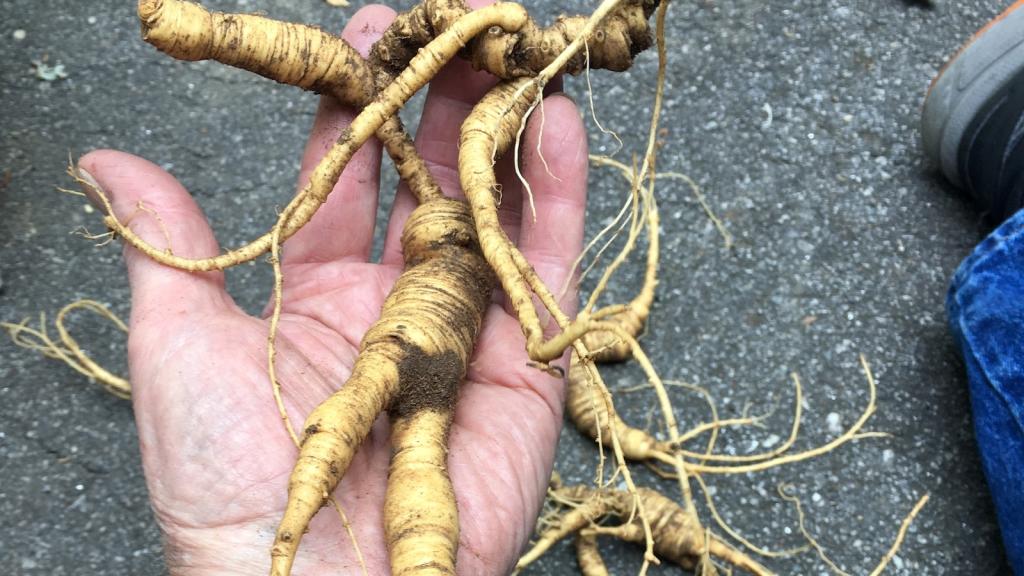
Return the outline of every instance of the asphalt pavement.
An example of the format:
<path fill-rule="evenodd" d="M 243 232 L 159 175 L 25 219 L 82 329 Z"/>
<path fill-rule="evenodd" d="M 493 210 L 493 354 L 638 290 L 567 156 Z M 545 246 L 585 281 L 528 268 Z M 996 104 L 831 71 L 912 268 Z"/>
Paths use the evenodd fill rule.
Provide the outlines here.
<path fill-rule="evenodd" d="M 890 437 L 859 440 L 814 460 L 749 475 L 709 478 L 721 514 L 747 538 L 774 550 L 801 544 L 795 511 L 775 491 L 784 482 L 804 501 L 807 528 L 839 566 L 851 574 L 868 574 L 891 543 L 901 520 L 923 493 L 932 495 L 889 569 L 892 574 L 1007 574 L 995 521 L 976 453 L 963 368 L 946 327 L 943 304 L 948 278 L 987 230 L 978 213 L 923 158 L 917 125 L 926 87 L 946 57 L 1006 4 L 995 0 L 934 1 L 931 6 L 900 0 L 702 0 L 673 3 L 669 18 L 670 61 L 659 170 L 684 172 L 697 181 L 736 242 L 729 250 L 687 187 L 667 179 L 660 187 L 664 261 L 655 312 L 642 342 L 664 377 L 707 387 L 724 415 L 772 411 L 763 428 L 729 432 L 718 448 L 738 455 L 772 446 L 789 431 L 790 372 L 799 372 L 806 393 L 800 450 L 827 442 L 858 417 L 868 398 L 857 355 L 869 358 L 878 382 L 878 410 L 868 427 Z M 295 181 L 301 147 L 315 110 L 317 98 L 211 63 L 175 63 L 141 41 L 132 0 L 0 0 L 0 214 L 0 320 L 16 321 L 82 297 L 96 299 L 127 316 L 129 297 L 118 247 L 96 247 L 73 231 L 102 226 L 81 198 L 60 193 L 68 158 L 102 146 L 124 149 L 156 161 L 179 178 L 205 208 L 224 246 L 257 236 L 273 222 L 270 208 Z M 0 341 L 0 566 L 7 575 L 165 574 L 160 536 L 148 504 L 131 407 L 53 361 Z M 627 162 L 641 146 L 651 105 L 656 56 L 651 51 L 627 75 L 592 74 L 595 115 L 625 143 L 617 157 Z M 349 11 L 318 0 L 217 0 L 203 3 L 225 11 L 263 11 L 271 16 L 340 30 Z M 623 187 L 612 171 L 592 170 L 587 230 L 596 234 L 623 202 Z M 98 360 L 124 373 L 124 338 L 108 325 L 84 318 L 74 328 Z M 568 481 L 588 481 L 596 462 L 596 449 L 569 427 L 562 434 L 557 468 Z M 268 267 L 254 264 L 229 275 L 230 290 L 248 310 L 258 311 L 271 289 Z M 622 391 L 618 402 L 625 419 L 644 426 L 656 401 L 650 391 Z M 831 571 L 814 553 L 765 562 L 782 574 L 827 574 Z M 604 549 L 612 573 L 633 574 L 641 562 L 637 548 L 609 542 Z M 570 574 L 577 569 L 567 542 L 526 573 L 537 575 Z M 684 425 L 706 418 L 700 401 L 683 388 L 671 389 Z M 587 10 L 588 2 L 526 3 L 539 20 Z M 635 365 L 610 368 L 606 381 L 615 389 L 629 389 L 643 379 Z M 607 301 L 623 301 L 635 291 L 634 265 L 611 287 Z M 591 129 L 591 151 L 610 154 L 616 140 Z M 586 82 L 573 78 L 565 89 L 586 105 Z M 672 494 L 674 487 L 637 468 L 639 479 Z"/>

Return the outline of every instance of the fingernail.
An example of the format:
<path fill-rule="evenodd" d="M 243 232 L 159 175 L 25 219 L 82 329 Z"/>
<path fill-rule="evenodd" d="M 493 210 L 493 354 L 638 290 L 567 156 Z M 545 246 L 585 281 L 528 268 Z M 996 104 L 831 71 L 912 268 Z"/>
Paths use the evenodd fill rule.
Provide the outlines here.
<path fill-rule="evenodd" d="M 76 165 L 75 170 L 75 177 L 80 189 L 93 207 L 105 215 L 107 212 L 106 207 L 99 195 L 106 195 L 98 181 L 86 170 L 80 165 Z"/>

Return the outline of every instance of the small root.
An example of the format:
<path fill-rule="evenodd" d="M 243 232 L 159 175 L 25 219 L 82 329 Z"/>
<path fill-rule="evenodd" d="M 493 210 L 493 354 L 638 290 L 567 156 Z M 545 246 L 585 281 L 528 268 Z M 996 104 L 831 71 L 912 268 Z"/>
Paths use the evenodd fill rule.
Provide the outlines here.
<path fill-rule="evenodd" d="M 733 235 L 729 232 L 724 223 L 717 215 L 711 206 L 699 185 L 687 175 L 679 172 L 662 172 L 659 176 L 665 178 L 681 179 L 688 185 L 701 207 L 705 214 L 711 221 L 722 238 L 726 249 L 732 249 L 735 243 Z"/>
<path fill-rule="evenodd" d="M 800 499 L 793 493 L 794 487 L 790 484 L 780 484 L 777 488 L 778 492 L 783 499 L 792 503 L 798 515 L 799 527 L 800 532 L 808 542 L 808 546 L 816 551 L 820 559 L 834 572 L 840 576 L 849 576 L 849 574 L 840 568 L 826 553 L 823 548 L 809 532 L 805 525 L 805 516 Z M 916 503 L 911 510 L 903 520 L 897 533 L 895 540 L 875 568 L 871 571 L 870 576 L 879 576 L 893 559 L 900 548 L 910 526 L 915 519 L 930 499 L 930 494 L 925 494 Z"/>
<path fill-rule="evenodd" d="M 876 568 L 871 572 L 870 576 L 879 576 L 898 551 L 912 522 L 927 503 L 930 497 L 929 493 L 921 497 L 901 524 L 901 526 L 893 543 Z"/>
<path fill-rule="evenodd" d="M 861 432 L 861 430 L 876 410 L 877 388 L 870 366 L 864 356 L 860 355 L 859 359 L 869 387 L 869 399 L 868 403 L 858 420 L 840 436 L 825 444 L 805 451 L 793 454 L 784 454 L 760 462 L 745 464 L 715 466 L 717 465 L 686 464 L 688 470 L 699 473 L 730 474 L 754 472 L 805 460 L 825 454 L 851 441 L 863 438 L 885 436 L 884 434 L 871 432 Z"/>
<path fill-rule="evenodd" d="M 595 105 L 591 80 L 590 53 L 589 43 L 585 42 L 585 51 L 586 63 L 584 72 L 587 88 L 588 101 L 592 119 L 599 130 L 604 134 L 612 137 L 616 142 L 616 146 L 608 156 L 613 157 L 625 146 L 616 131 L 606 129 L 600 121 L 597 114 Z"/>
<path fill-rule="evenodd" d="M 635 514 L 636 498 L 624 491 L 573 486 L 552 490 L 559 500 L 579 503 L 564 514 L 557 526 L 541 533 L 535 544 L 519 561 L 517 569 L 526 567 L 559 540 L 573 534 L 578 534 L 584 541 L 587 566 L 581 558 L 581 570 L 594 569 L 593 574 L 600 574 L 596 560 L 591 566 L 590 559 L 599 557 L 596 545 L 589 541 L 601 536 L 610 536 L 630 542 L 643 542 L 644 530 Z M 656 556 L 690 570 L 700 565 L 702 569 L 716 573 L 710 558 L 715 558 L 757 575 L 771 575 L 770 571 L 745 554 L 731 547 L 702 526 L 694 510 L 687 510 L 652 489 L 640 488 L 637 494 L 651 520 Z M 610 526 L 604 523 L 612 519 L 619 519 L 624 523 Z"/>
<path fill-rule="evenodd" d="M 776 448 L 768 452 L 757 454 L 740 455 L 712 454 L 710 450 L 700 453 L 683 450 L 679 451 L 684 457 L 700 459 L 702 464 L 706 461 L 729 462 L 753 462 L 771 459 L 787 452 L 793 445 L 799 435 L 803 402 L 801 381 L 796 373 L 792 373 L 791 377 L 794 383 L 795 392 L 794 405 L 794 414 L 790 433 L 787 439 Z"/>
<path fill-rule="evenodd" d="M 635 203 L 635 196 L 631 194 L 623 204 L 619 211 L 612 220 L 589 241 L 571 265 L 570 269 L 574 271 L 578 269 L 583 261 L 605 235 L 609 234 L 609 238 L 602 243 L 585 269 L 583 269 L 575 280 L 571 274 L 567 277 L 559 292 L 560 297 L 567 293 L 573 281 L 579 285 L 600 262 L 603 255 L 612 245 L 615 240 L 621 235 L 622 231 L 631 221 L 625 217 L 630 211 L 630 207 Z M 595 157 L 591 156 L 592 163 Z"/>
<path fill-rule="evenodd" d="M 780 484 L 777 488 L 779 495 L 785 500 L 793 503 L 798 516 L 799 530 L 809 544 L 817 553 L 820 559 L 824 562 L 839 576 L 851 576 L 839 567 L 825 552 L 823 548 L 809 532 L 806 527 L 805 522 L 805 516 L 800 499 L 795 495 L 790 492 L 795 488 L 790 484 Z"/>
<path fill-rule="evenodd" d="M 91 232 L 84 226 L 72 231 L 73 235 L 79 236 L 87 240 L 95 242 L 94 246 L 98 248 L 108 245 L 117 239 L 117 234 L 111 231 L 100 234 L 96 234 Z"/>
<path fill-rule="evenodd" d="M 712 517 L 720 528 L 731 537 L 753 552 L 761 556 L 771 558 L 778 558 L 792 556 L 809 550 L 811 546 L 807 545 L 776 551 L 771 551 L 754 544 L 740 534 L 727 523 L 718 511 L 714 503 L 714 500 L 703 478 L 699 475 L 693 475 L 694 478 L 700 486 L 705 497 L 705 502 Z"/>
<path fill-rule="evenodd" d="M 128 380 L 115 375 L 93 361 L 81 348 L 77 342 L 70 334 L 65 325 L 66 316 L 74 310 L 83 309 L 90 311 L 108 320 L 123 332 L 127 333 L 128 329 L 127 325 L 103 304 L 92 300 L 78 300 L 63 307 L 57 314 L 54 325 L 59 335 L 60 343 L 54 341 L 48 333 L 45 314 L 40 312 L 39 329 L 28 326 L 28 319 L 16 324 L 4 322 L 0 323 L 0 327 L 6 329 L 13 342 L 20 347 L 36 351 L 47 357 L 60 360 L 78 372 L 97 382 L 113 395 L 126 400 L 131 397 L 131 386 Z"/>

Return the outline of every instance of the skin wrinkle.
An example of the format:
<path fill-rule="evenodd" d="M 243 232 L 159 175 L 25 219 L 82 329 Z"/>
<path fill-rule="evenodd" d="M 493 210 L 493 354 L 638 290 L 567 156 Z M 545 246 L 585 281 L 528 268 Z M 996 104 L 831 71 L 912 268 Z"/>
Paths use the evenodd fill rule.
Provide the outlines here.
<path fill-rule="evenodd" d="M 327 269 L 336 269 L 338 273 L 325 276 L 316 274 L 309 276 L 301 272 L 286 270 L 285 274 L 292 273 L 299 281 L 293 286 L 285 285 L 285 304 L 282 309 L 282 314 L 294 314 L 311 318 L 343 335 L 351 343 L 357 348 L 364 331 L 380 316 L 381 306 L 395 281 L 401 273 L 400 269 L 393 267 L 377 267 L 369 263 L 354 264 L 341 262 L 329 265 Z M 364 286 L 367 280 L 373 281 L 379 289 L 367 292 L 358 301 L 358 307 L 350 301 L 349 293 Z M 323 291 L 324 284 L 337 286 L 328 292 Z"/>
<path fill-rule="evenodd" d="M 569 247 L 545 242 L 531 242 L 537 234 L 544 234 L 537 230 L 543 226 L 539 221 L 537 225 L 529 224 L 523 235 L 523 243 L 527 245 L 528 259 L 538 271 L 543 264 L 559 264 L 564 261 L 564 257 Z M 557 217 L 545 219 L 553 223 L 577 213 L 580 209 L 580 205 L 576 201 L 557 198 L 552 198 L 548 205 L 557 213 Z M 524 216 L 529 218 L 529 211 Z M 556 283 L 551 286 L 561 286 Z M 547 282 L 548 278 L 544 278 Z"/>
<path fill-rule="evenodd" d="M 550 470 L 543 466 L 539 466 L 539 462 L 523 458 L 523 454 L 509 452 L 517 447 L 522 447 L 521 452 L 540 453 L 553 452 L 553 447 L 542 439 L 550 433 L 557 433 L 557 430 L 544 433 L 537 427 L 527 425 L 504 430 L 510 440 L 497 444 L 506 462 L 527 463 L 532 469 L 529 474 L 524 474 L 516 485 L 515 495 L 519 501 L 518 510 L 528 511 L 517 526 L 516 539 L 521 544 L 525 544 L 533 530 L 533 520 L 539 511 L 543 498 L 543 493 L 535 498 L 527 497 L 531 490 L 531 478 L 544 485 L 550 477 Z M 520 421 L 527 421 L 531 418 L 536 418 L 536 412 L 532 409 L 523 409 Z M 537 403 L 552 408 L 542 397 L 537 397 Z M 548 421 L 556 422 L 560 421 L 560 412 L 557 418 L 553 418 Z M 517 558 L 511 558 L 509 562 L 514 563 Z M 503 495 L 507 496 L 509 491 L 504 491 Z M 514 516 L 511 510 L 507 513 Z"/>
<path fill-rule="evenodd" d="M 177 519 L 172 522 L 167 521 L 168 517 L 163 506 L 154 505 L 153 510 L 160 518 L 160 526 L 172 525 L 179 530 L 221 530 L 234 527 L 243 527 L 247 522 L 251 522 L 251 516 L 242 520 L 215 522 L 205 521 L 201 524 L 187 522 Z M 274 485 L 284 474 L 277 474 L 262 480 L 254 480 L 243 489 L 239 491 L 224 504 L 223 508 L 228 509 L 235 503 L 247 498 L 251 498 L 250 492 L 262 486 L 267 488 L 258 490 L 258 494 L 276 494 L 279 490 Z M 273 519 L 273 513 L 269 512 L 256 519 L 269 521 Z M 218 513 L 215 517 L 224 517 Z"/>
<path fill-rule="evenodd" d="M 463 465 L 450 471 L 457 501 L 461 483 L 481 487 L 487 491 L 483 496 L 472 502 L 459 501 L 459 518 L 463 525 L 460 538 L 459 557 L 464 555 L 463 549 L 485 565 L 494 566 L 503 565 L 509 562 L 496 549 L 501 543 L 490 537 L 481 529 L 468 530 L 469 523 L 476 524 L 485 529 L 493 526 L 506 527 L 522 524 L 514 521 L 519 514 L 515 510 L 528 510 L 528 507 L 515 508 L 507 504 L 511 500 L 524 501 L 521 485 L 510 485 L 505 483 L 505 474 L 494 474 L 496 462 L 508 463 L 521 460 L 521 455 L 515 455 L 513 460 L 492 434 L 478 429 L 485 422 L 476 422 L 474 427 L 460 423 L 458 408 L 452 432 L 453 440 L 457 434 L 460 443 L 473 446 L 473 451 L 462 451 Z M 522 530 L 517 530 L 514 538 L 522 544 L 526 543 Z M 468 540 L 468 534 L 478 534 L 479 541 Z M 472 466 L 468 466 L 467 458 L 472 458 Z M 496 478 L 502 480 L 501 486 L 497 486 Z M 499 521 L 482 520 L 497 517 Z M 481 507 L 468 506 L 479 502 Z M 514 490 L 517 494 L 509 494 Z"/>
<path fill-rule="evenodd" d="M 239 475 L 218 477 L 208 484 L 188 486 L 186 494 L 172 493 L 164 490 L 157 493 L 170 493 L 167 503 L 161 498 L 154 497 L 152 507 L 158 518 L 161 526 L 169 525 L 184 529 L 237 526 L 249 520 L 249 516 L 243 515 L 240 510 L 236 510 L 229 521 L 229 516 L 223 512 L 229 509 L 230 502 L 221 505 L 220 510 L 216 514 L 212 509 L 203 511 L 202 516 L 191 514 L 187 515 L 176 513 L 173 502 L 189 497 L 188 493 L 208 493 L 217 489 L 222 482 L 226 484 L 233 480 L 237 480 Z M 227 494 L 232 502 L 254 487 L 266 483 L 257 481 L 247 481 L 242 484 L 246 491 L 239 491 L 234 494 Z M 186 474 L 187 470 L 182 470 L 178 472 Z M 231 423 L 238 423 L 238 418 Z"/>
<path fill-rule="evenodd" d="M 549 382 L 558 384 L 547 387 L 537 385 L 532 376 L 536 375 L 532 372 L 523 373 L 522 370 L 534 371 L 534 368 L 526 366 L 525 359 L 521 369 L 514 370 L 514 378 L 510 381 L 496 381 L 472 370 L 472 364 L 467 378 L 476 383 L 497 388 L 501 388 L 518 392 L 523 392 L 540 400 L 552 417 L 560 418 L 562 412 L 561 405 L 565 395 L 565 384 L 552 377 Z M 548 397 L 549 393 L 555 393 L 555 398 Z M 515 381 L 520 385 L 514 385 L 510 383 Z"/>
<path fill-rule="evenodd" d="M 506 235 L 512 243 L 518 243 L 522 229 L 521 223 L 523 219 L 524 213 L 520 205 L 515 208 L 506 208 L 499 211 L 499 216 L 498 220 L 499 224 L 505 231 Z"/>
<path fill-rule="evenodd" d="M 325 310 L 321 307 L 314 306 L 316 313 L 294 312 L 287 314 L 298 324 L 304 317 L 314 322 L 320 326 L 327 326 L 330 321 L 339 317 L 334 314 L 330 314 L 331 310 Z M 345 365 L 350 370 L 358 355 L 354 351 L 358 350 L 362 337 L 361 331 L 352 326 L 352 329 L 336 331 L 353 352 L 350 358 L 347 357 Z M 282 326 L 286 317 L 283 313 L 281 318 Z M 363 327 L 369 326 L 373 322 L 369 322 L 361 325 Z M 284 381 L 280 377 L 278 381 Z"/>
<path fill-rule="evenodd" d="M 446 197 L 458 199 L 464 199 L 465 197 L 459 185 L 458 170 L 452 166 L 440 161 L 428 158 L 429 154 L 424 151 L 424 163 L 427 165 L 435 179 L 441 187 L 444 192 Z"/>
<path fill-rule="evenodd" d="M 284 336 L 282 350 L 292 352 L 294 357 L 283 361 L 280 365 L 279 376 L 284 382 L 283 396 L 287 405 L 290 398 L 289 412 L 304 415 L 311 411 L 319 402 L 321 398 L 337 389 L 336 383 L 341 376 L 350 373 L 355 357 L 353 353 L 349 362 L 337 355 L 332 346 L 324 342 L 317 351 L 312 345 L 321 343 L 315 336 L 300 345 L 287 332 Z M 313 363 L 313 352 L 319 352 L 315 356 L 332 358 L 335 363 L 327 364 Z M 312 376 L 316 376 L 317 387 L 312 389 L 309 386 Z M 263 359 L 263 354 L 254 354 L 253 363 Z M 332 366 L 328 374 L 323 371 L 317 366 Z M 302 382 L 303 387 L 287 385 Z M 301 319 L 294 318 L 297 327 Z M 296 390 L 305 390 L 301 396 Z M 262 372 L 264 378 L 268 375 Z"/>
<path fill-rule="evenodd" d="M 225 571 L 220 565 L 224 558 L 222 554 L 220 562 L 212 560 L 217 556 L 209 555 L 190 554 L 185 550 L 189 550 L 188 545 L 191 540 L 191 549 L 202 548 L 207 538 L 215 538 L 222 535 L 223 530 L 211 530 L 214 536 L 205 536 L 201 538 L 188 538 L 181 542 L 173 545 L 165 543 L 165 555 L 168 569 L 170 576 L 203 576 L 207 574 L 228 575 L 235 574 L 240 575 L 258 573 L 262 569 L 255 557 L 250 556 L 233 554 L 234 560 L 230 564 L 233 568 Z M 177 534 L 165 534 L 165 541 L 172 536 L 177 539 L 183 538 Z M 222 536 L 218 541 L 224 543 Z M 234 547 L 230 547 L 234 551 L 238 549 Z M 200 561 L 205 558 L 206 562 Z"/>
<path fill-rule="evenodd" d="M 315 339 L 320 346 L 319 354 L 311 354 L 308 346 L 301 346 L 301 357 L 306 359 L 302 366 L 320 376 L 324 382 L 326 389 L 332 392 L 338 388 L 328 383 L 332 381 L 343 381 L 350 375 L 352 366 L 356 358 L 356 345 L 351 343 L 349 349 L 341 350 L 336 346 L 326 340 L 331 329 L 318 319 L 306 316 L 305 318 L 314 322 L 312 327 L 317 333 Z M 284 344 L 292 344 L 293 350 L 300 350 L 299 346 L 293 344 L 287 333 L 293 323 L 297 328 L 304 318 L 290 313 L 287 317 L 282 316 L 281 332 Z M 337 374 L 332 377 L 321 373 L 317 366 L 338 366 Z M 312 356 L 320 357 L 324 356 L 332 358 L 330 362 L 314 361 Z M 307 370 L 296 370 L 305 382 L 309 378 Z M 278 366 L 289 367 L 287 359 Z M 302 327 L 309 330 L 308 324 Z M 280 373 L 284 374 L 286 370 L 282 369 Z"/>
<path fill-rule="evenodd" d="M 276 426 L 269 432 L 279 431 L 279 430 Z M 310 407 L 315 403 L 315 399 L 314 401 L 310 402 Z M 262 385 L 261 383 L 260 385 Z"/>
<path fill-rule="evenodd" d="M 375 285 L 382 301 L 402 271 L 399 266 L 381 265 L 365 262 L 334 261 L 328 264 L 294 263 L 285 267 L 285 273 L 294 276 L 299 276 L 299 280 L 291 283 L 290 289 L 286 284 L 285 294 L 300 302 L 319 294 L 311 289 L 323 283 L 335 283 L 339 281 L 346 282 L 337 289 L 355 288 L 368 278 L 375 279 Z"/>

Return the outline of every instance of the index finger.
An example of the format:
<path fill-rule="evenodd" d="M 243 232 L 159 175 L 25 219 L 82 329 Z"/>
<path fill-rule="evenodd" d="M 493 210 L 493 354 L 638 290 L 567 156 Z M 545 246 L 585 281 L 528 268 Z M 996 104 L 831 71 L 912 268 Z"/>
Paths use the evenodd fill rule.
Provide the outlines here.
<path fill-rule="evenodd" d="M 352 157 L 325 203 L 317 212 L 309 223 L 297 232 L 285 245 L 283 263 L 288 266 L 309 263 L 322 263 L 345 259 L 367 262 L 372 248 L 375 221 L 379 192 L 381 143 L 374 137 L 365 143 Z M 334 145 L 338 137 L 357 115 L 357 111 L 339 103 L 329 95 L 323 95 L 302 159 L 299 180 L 300 189 L 308 183 L 310 176 L 321 160 Z M 343 31 L 342 38 L 365 57 L 374 43 L 395 17 L 395 12 L 386 6 L 368 5 L 354 14 Z"/>

